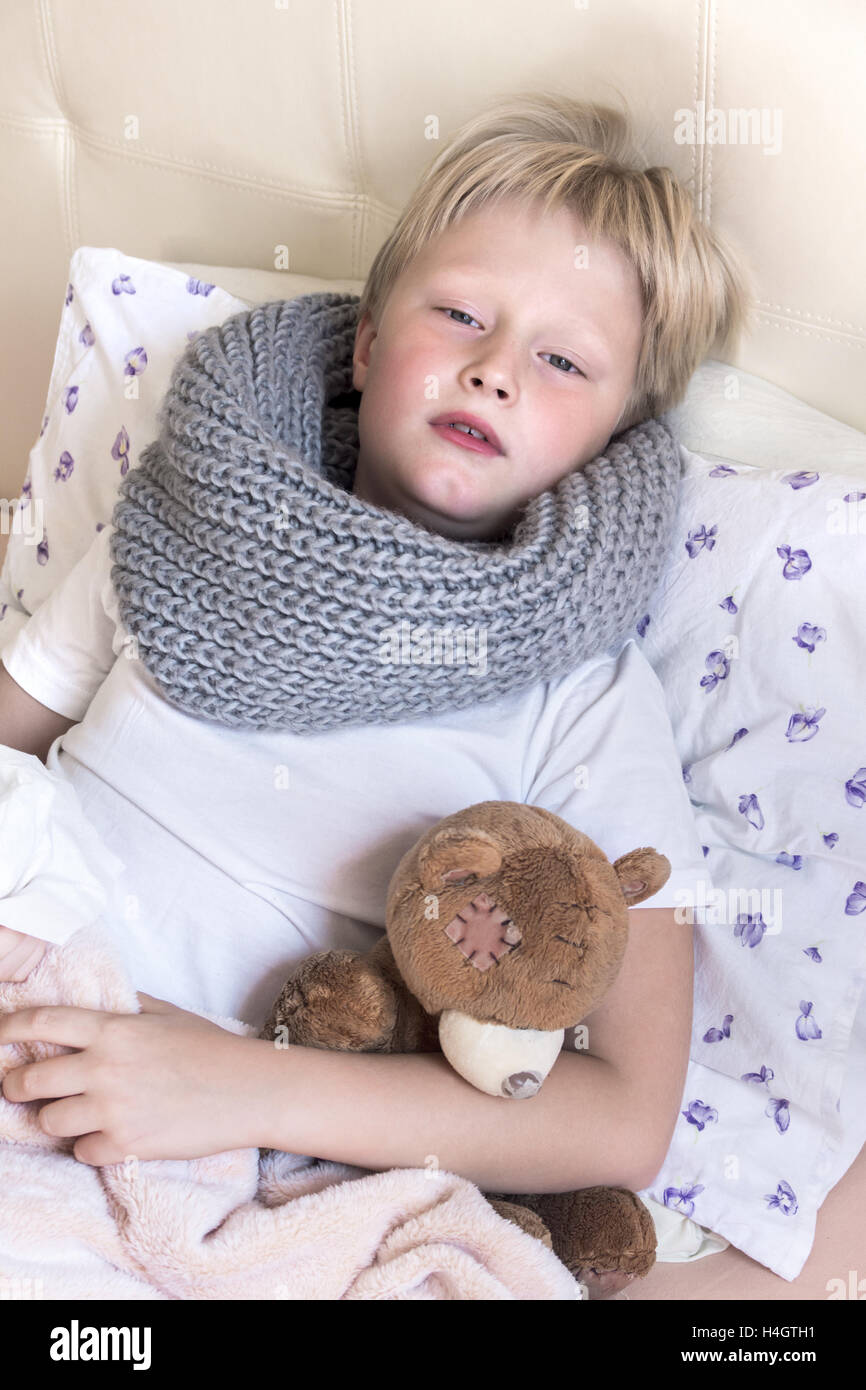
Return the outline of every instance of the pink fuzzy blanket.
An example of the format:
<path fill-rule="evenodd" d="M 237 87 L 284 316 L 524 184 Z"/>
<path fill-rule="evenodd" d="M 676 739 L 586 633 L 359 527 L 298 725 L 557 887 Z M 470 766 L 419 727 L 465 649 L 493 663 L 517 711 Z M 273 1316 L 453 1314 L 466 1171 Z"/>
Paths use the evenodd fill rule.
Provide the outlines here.
<path fill-rule="evenodd" d="M 194 1160 L 135 1160 L 93 1168 L 72 1155 L 73 1139 L 48 1136 L 39 1127 L 40 1101 L 12 1103 L 0 1094 L 0 1288 L 46 1299 L 184 1300 L 508 1300 L 580 1300 L 581 1288 L 549 1248 L 497 1214 L 474 1184 L 452 1173 L 399 1168 L 382 1173 L 296 1155 L 242 1149 Z M 139 1013 L 138 999 L 107 936 L 98 925 L 80 930 L 62 947 L 52 946 L 24 983 L 0 985 L 0 1013 L 37 1005 L 64 1004 L 125 1013 Z M 67 1051 L 48 1043 L 0 1045 L 0 1079 L 14 1066 Z M 254 1031 L 242 1022 L 202 1015 L 232 1032 L 248 1035 Z"/>

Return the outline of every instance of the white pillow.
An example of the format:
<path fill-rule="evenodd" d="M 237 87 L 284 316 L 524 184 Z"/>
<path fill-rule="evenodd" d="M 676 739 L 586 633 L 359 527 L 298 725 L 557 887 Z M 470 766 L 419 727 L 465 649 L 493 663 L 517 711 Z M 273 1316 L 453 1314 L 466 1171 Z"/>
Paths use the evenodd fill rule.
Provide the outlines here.
<path fill-rule="evenodd" d="M 113 248 L 80 247 L 72 257 L 41 433 L 30 453 L 28 470 L 15 511 L 0 582 L 0 653 L 88 549 L 94 534 L 109 521 L 122 477 L 157 434 L 157 411 L 176 361 L 192 336 L 257 303 L 326 290 L 360 292 L 356 281 L 329 281 L 278 272 L 166 265 L 129 256 Z M 226 283 L 246 298 L 227 292 Z"/>
<path fill-rule="evenodd" d="M 683 445 L 706 457 L 749 464 L 768 470 L 779 469 L 785 472 L 826 468 L 834 472 L 855 472 L 866 478 L 866 437 L 863 433 L 818 410 L 766 380 L 709 358 L 692 377 L 683 403 L 662 417 Z"/>
<path fill-rule="evenodd" d="M 769 452 L 775 462 L 786 456 L 789 467 L 769 470 L 682 450 L 685 467 L 677 529 L 660 593 L 638 627 L 643 649 L 663 685 L 708 871 L 705 918 L 696 933 L 696 974 L 691 1061 L 672 1145 L 648 1195 L 720 1234 L 786 1279 L 796 1278 L 812 1246 L 817 1209 L 866 1140 L 866 1112 L 841 1108 L 842 1088 L 866 1068 L 862 1036 L 851 1034 L 866 982 L 866 747 L 862 739 L 863 682 L 866 675 L 866 630 L 858 614 L 866 582 L 866 436 L 837 425 L 845 471 L 834 471 L 833 424 L 823 417 Z M 751 422 L 743 422 L 738 436 L 748 442 Z"/>

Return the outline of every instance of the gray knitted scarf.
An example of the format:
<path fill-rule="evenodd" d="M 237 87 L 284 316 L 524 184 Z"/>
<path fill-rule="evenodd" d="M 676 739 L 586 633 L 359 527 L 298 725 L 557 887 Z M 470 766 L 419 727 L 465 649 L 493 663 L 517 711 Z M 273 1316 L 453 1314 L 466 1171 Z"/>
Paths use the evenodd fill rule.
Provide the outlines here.
<path fill-rule="evenodd" d="M 564 673 L 623 642 L 647 606 L 665 566 L 677 508 L 681 465 L 675 439 L 657 419 L 633 427 L 590 463 L 528 502 L 508 537 L 497 541 L 456 541 L 398 513 L 353 496 L 352 487 L 358 452 L 358 393 L 353 391 L 352 362 L 359 297 L 330 291 L 253 307 L 196 336 L 177 362 L 159 412 L 158 435 L 123 479 L 112 517 L 111 572 L 123 624 L 135 642 L 134 650 L 168 701 L 185 712 L 232 728 L 316 733 L 351 725 L 411 720 L 487 702 Z"/>

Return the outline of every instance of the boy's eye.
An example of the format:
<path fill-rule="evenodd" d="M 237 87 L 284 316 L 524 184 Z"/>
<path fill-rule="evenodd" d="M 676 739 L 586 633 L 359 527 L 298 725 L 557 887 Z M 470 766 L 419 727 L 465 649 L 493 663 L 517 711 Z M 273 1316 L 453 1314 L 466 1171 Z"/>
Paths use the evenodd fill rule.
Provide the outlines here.
<path fill-rule="evenodd" d="M 547 353 L 541 356 L 550 357 L 556 362 L 565 363 L 567 368 L 574 368 L 574 371 L 585 378 L 586 375 L 579 367 L 568 359 L 560 355 Z M 443 311 L 446 315 L 459 314 L 463 316 L 463 319 L 477 324 L 477 320 L 465 311 L 445 307 Z M 563 374 L 571 374 L 567 369 Z M 557 367 L 556 370 L 563 370 Z M 457 322 L 460 320 L 451 320 Z"/>
<path fill-rule="evenodd" d="M 543 354 L 541 355 L 552 357 L 556 361 L 563 363 L 570 367 L 574 367 L 575 371 L 582 376 L 586 375 L 576 364 L 572 363 L 567 359 L 562 356 L 554 354 Z M 571 374 L 567 372 L 564 374 Z"/>
<path fill-rule="evenodd" d="M 465 311 L 458 310 L 445 307 L 444 312 L 448 315 L 453 313 L 462 314 L 465 319 L 469 319 L 472 323 L 477 323 L 477 320 L 475 320 Z"/>

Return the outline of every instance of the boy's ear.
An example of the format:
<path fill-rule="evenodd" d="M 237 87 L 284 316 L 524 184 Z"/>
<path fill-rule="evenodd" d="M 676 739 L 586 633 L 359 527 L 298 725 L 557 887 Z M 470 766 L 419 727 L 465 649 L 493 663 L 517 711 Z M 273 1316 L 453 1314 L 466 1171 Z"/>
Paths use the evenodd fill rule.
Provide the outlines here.
<path fill-rule="evenodd" d="M 376 333 L 369 310 L 362 317 L 357 327 L 353 355 L 353 384 L 356 390 L 362 391 L 369 365 L 370 349 Z"/>

